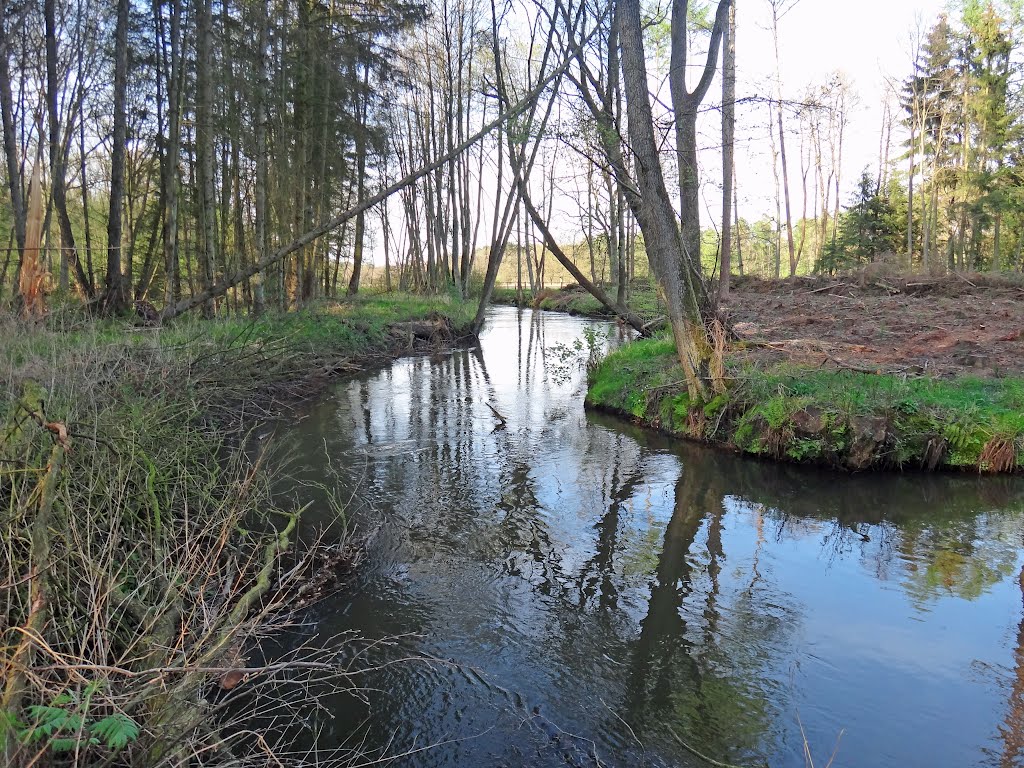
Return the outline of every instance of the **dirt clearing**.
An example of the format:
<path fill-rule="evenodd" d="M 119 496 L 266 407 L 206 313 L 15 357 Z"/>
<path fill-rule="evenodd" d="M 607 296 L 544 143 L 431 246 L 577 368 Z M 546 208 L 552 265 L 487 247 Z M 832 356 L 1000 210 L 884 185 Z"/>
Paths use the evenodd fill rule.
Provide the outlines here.
<path fill-rule="evenodd" d="M 723 309 L 739 337 L 752 345 L 736 353 L 754 362 L 765 363 L 786 360 L 828 368 L 845 368 L 869 372 L 923 374 L 946 378 L 961 375 L 996 377 L 1024 375 L 1024 279 L 972 274 L 929 278 L 921 276 L 867 280 L 863 278 L 797 278 L 779 281 L 738 279 Z"/>

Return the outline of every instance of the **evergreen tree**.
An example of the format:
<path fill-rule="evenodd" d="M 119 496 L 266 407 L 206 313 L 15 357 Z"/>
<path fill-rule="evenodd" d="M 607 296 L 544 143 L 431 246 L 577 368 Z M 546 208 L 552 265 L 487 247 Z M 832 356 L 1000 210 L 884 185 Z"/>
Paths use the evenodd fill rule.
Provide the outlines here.
<path fill-rule="evenodd" d="M 873 176 L 865 168 L 860 178 L 856 192 L 850 206 L 841 214 L 838 233 L 835 239 L 825 246 L 820 270 L 831 274 L 838 270 L 876 261 L 880 255 L 895 252 L 899 247 L 903 230 L 901 217 L 888 196 L 889 189 L 884 193 L 878 190 Z"/>

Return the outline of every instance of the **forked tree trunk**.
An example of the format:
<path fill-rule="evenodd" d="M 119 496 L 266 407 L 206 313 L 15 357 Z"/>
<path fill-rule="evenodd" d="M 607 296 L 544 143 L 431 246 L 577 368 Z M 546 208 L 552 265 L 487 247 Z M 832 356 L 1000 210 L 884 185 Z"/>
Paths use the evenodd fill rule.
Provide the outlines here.
<path fill-rule="evenodd" d="M 693 93 L 685 89 L 687 0 L 674 0 L 672 24 L 672 60 L 670 79 L 675 111 L 679 162 L 682 228 L 676 226 L 675 213 L 661 167 L 649 94 L 639 0 L 618 0 L 622 76 L 627 108 L 628 133 L 636 167 L 636 194 L 630 195 L 634 214 L 642 231 L 651 266 L 665 294 L 668 316 L 690 397 L 696 402 L 704 402 L 723 387 L 720 362 L 708 325 L 713 311 L 700 264 L 700 232 L 696 154 L 696 110 L 708 88 L 717 63 L 717 56 L 730 0 L 720 2 L 703 77 Z"/>

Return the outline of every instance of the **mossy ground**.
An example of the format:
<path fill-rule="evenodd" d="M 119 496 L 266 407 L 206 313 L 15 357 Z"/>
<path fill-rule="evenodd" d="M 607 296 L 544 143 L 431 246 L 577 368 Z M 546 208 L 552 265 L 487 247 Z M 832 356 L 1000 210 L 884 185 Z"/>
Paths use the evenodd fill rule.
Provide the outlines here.
<path fill-rule="evenodd" d="M 769 367 L 727 362 L 729 391 L 707 403 L 690 402 L 670 338 L 635 341 L 610 355 L 591 374 L 587 405 L 614 411 L 671 434 L 734 448 L 741 452 L 783 460 L 823 464 L 851 469 L 912 467 L 966 469 L 995 472 L 1015 471 L 1024 466 L 1024 378 L 987 379 L 966 377 L 946 379 L 876 374 L 778 363 Z"/>

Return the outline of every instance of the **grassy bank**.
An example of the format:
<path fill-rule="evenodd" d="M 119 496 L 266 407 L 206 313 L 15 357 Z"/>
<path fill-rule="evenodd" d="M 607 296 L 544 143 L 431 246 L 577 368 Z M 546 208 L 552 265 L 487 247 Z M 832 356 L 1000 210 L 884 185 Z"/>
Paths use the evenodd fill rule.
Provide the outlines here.
<path fill-rule="evenodd" d="M 250 322 L 244 320 L 188 321 L 163 329 L 141 329 L 124 322 L 95 322 L 73 309 L 52 312 L 43 327 L 0 317 L 0 595 L 0 761 L 5 765 L 92 764 L 145 766 L 219 763 L 230 759 L 266 764 L 278 733 L 225 729 L 224 712 L 275 711 L 273 722 L 292 729 L 302 718 L 278 707 L 275 682 L 286 676 L 293 689 L 313 677 L 342 686 L 348 678 L 341 659 L 323 655 L 266 669 L 248 668 L 242 652 L 303 596 L 308 585 L 343 567 L 348 553 L 335 542 L 303 552 L 292 551 L 292 535 L 301 510 L 277 506 L 269 491 L 275 469 L 272 455 L 243 455 L 241 435 L 258 419 L 278 413 L 282 405 L 313 392 L 336 371 L 410 350 L 426 318 L 441 336 L 468 325 L 472 307 L 405 297 L 364 300 Z"/>
<path fill-rule="evenodd" d="M 610 411 L 675 436 L 710 443 L 755 456 L 856 470 L 872 468 L 942 468 L 1010 473 L 1024 467 L 1024 379 L 937 378 L 888 375 L 777 364 L 764 368 L 727 362 L 727 374 L 732 382 L 727 393 L 707 403 L 690 402 L 671 339 L 663 338 L 633 342 L 609 356 L 591 373 L 587 405 Z"/>

